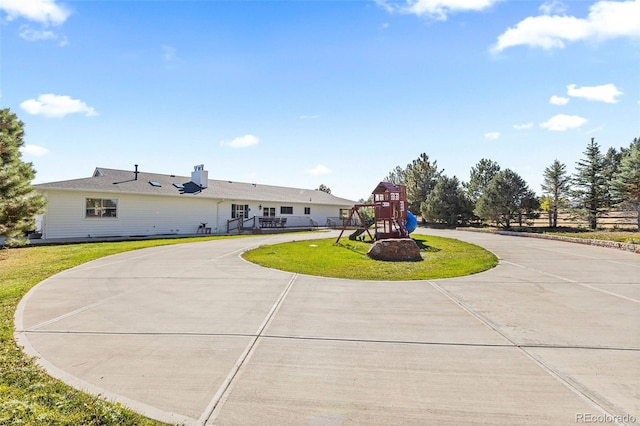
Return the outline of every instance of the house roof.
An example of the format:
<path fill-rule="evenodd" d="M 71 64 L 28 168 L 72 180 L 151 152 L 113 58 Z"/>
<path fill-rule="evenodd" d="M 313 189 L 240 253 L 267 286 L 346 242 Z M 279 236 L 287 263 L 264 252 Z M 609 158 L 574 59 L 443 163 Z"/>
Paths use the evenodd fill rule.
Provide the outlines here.
<path fill-rule="evenodd" d="M 353 205 L 354 201 L 337 197 L 322 191 L 287 187 L 208 179 L 208 188 L 194 192 L 194 184 L 189 177 L 142 172 L 138 172 L 136 181 L 133 171 L 97 167 L 92 177 L 55 182 L 38 184 L 33 186 L 40 191 L 56 190 L 151 195 L 180 196 L 194 196 L 214 199 L 247 201 L 318 204 L 342 206 Z"/>

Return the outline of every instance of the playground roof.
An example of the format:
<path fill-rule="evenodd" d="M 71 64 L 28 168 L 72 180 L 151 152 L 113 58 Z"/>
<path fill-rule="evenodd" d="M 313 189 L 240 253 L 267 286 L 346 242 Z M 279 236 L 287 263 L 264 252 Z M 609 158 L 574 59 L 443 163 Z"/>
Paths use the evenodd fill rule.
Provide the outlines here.
<path fill-rule="evenodd" d="M 380 182 L 377 186 L 372 192 L 372 194 L 388 192 L 401 192 L 400 186 L 387 182 Z"/>

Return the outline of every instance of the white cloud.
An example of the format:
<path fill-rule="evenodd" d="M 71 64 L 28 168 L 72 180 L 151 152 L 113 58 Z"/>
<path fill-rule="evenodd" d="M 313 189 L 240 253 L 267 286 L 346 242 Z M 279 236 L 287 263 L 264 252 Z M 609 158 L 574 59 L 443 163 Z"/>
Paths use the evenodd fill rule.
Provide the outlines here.
<path fill-rule="evenodd" d="M 28 41 L 53 40 L 57 39 L 58 37 L 53 31 L 47 30 L 34 30 L 26 25 L 22 25 L 20 29 L 20 37 Z"/>
<path fill-rule="evenodd" d="M 67 45 L 68 41 L 66 36 L 61 36 L 54 32 L 50 30 L 35 30 L 31 28 L 27 25 L 20 26 L 20 32 L 19 36 L 24 39 L 31 42 L 46 40 L 57 40 L 59 46 L 63 47 Z"/>
<path fill-rule="evenodd" d="M 232 148 L 244 148 L 256 145 L 259 143 L 259 139 L 253 135 L 249 134 L 243 136 L 237 137 L 230 141 L 220 143 L 224 146 L 228 146 Z"/>
<path fill-rule="evenodd" d="M 46 148 L 40 146 L 29 144 L 27 144 L 20 148 L 20 150 L 23 154 L 33 156 L 43 156 L 49 152 L 50 151 Z"/>
<path fill-rule="evenodd" d="M 570 100 L 569 98 L 557 96 L 553 95 L 549 100 L 549 104 L 550 103 L 554 105 L 567 105 Z"/>
<path fill-rule="evenodd" d="M 517 124 L 512 127 L 517 130 L 525 130 L 530 129 L 532 128 L 534 124 L 533 122 L 528 122 L 530 123 L 521 124 Z"/>
<path fill-rule="evenodd" d="M 591 6 L 587 17 L 583 19 L 565 15 L 544 15 L 526 18 L 515 26 L 509 28 L 499 36 L 497 42 L 491 49 L 495 54 L 511 47 L 522 45 L 547 49 L 566 47 L 564 43 L 590 39 L 597 41 L 620 37 L 640 37 L 640 22 L 637 18 L 640 14 L 640 0 L 620 1 L 608 1 L 604 0 L 595 3 Z"/>
<path fill-rule="evenodd" d="M 588 24 L 583 20 L 567 16 L 551 16 L 546 15 L 535 17 L 529 17 L 522 21 L 499 36 L 496 45 L 491 49 L 495 53 L 500 52 L 507 48 L 522 45 L 528 45 L 532 47 L 540 47 L 545 49 L 562 48 L 565 46 L 564 41 L 575 41 L 588 37 L 589 33 Z"/>
<path fill-rule="evenodd" d="M 540 127 L 545 128 L 551 131 L 565 131 L 569 129 L 577 128 L 583 125 L 587 122 L 587 119 L 576 115 L 572 115 L 558 114 L 546 121 L 547 122 L 540 123 Z"/>
<path fill-rule="evenodd" d="M 63 117 L 69 114 L 77 113 L 81 113 L 87 116 L 96 116 L 98 115 L 94 108 L 89 106 L 83 101 L 66 96 L 51 94 L 44 94 L 35 99 L 30 99 L 25 101 L 20 104 L 21 108 L 30 114 L 35 115 L 43 115 L 49 117 Z"/>
<path fill-rule="evenodd" d="M 608 84 L 597 86 L 591 86 L 577 87 L 575 84 L 567 85 L 567 93 L 569 96 L 583 98 L 589 100 L 600 101 L 608 103 L 618 103 L 617 97 L 623 94 L 614 84 Z"/>
<path fill-rule="evenodd" d="M 487 140 L 496 140 L 500 138 L 501 134 L 500 132 L 495 131 L 493 132 L 488 132 L 484 134 L 484 138 Z"/>
<path fill-rule="evenodd" d="M 58 4 L 56 0 L 0 0 L 0 9 L 6 13 L 8 20 L 12 20 L 20 17 L 29 20 L 39 22 L 45 25 L 60 25 L 67 19 L 71 12 L 65 6 Z"/>
<path fill-rule="evenodd" d="M 560 1 L 555 0 L 551 0 L 544 3 L 538 8 L 542 13 L 546 15 L 555 14 L 560 14 L 565 12 L 567 8 L 565 4 Z"/>
<path fill-rule="evenodd" d="M 318 165 L 311 169 L 306 170 L 306 173 L 310 175 L 316 176 L 321 175 L 326 175 L 332 173 L 332 171 L 324 165 L 318 164 Z"/>
<path fill-rule="evenodd" d="M 394 0 L 376 0 L 376 2 L 390 12 L 413 14 L 443 21 L 447 19 L 448 15 L 451 13 L 469 11 L 480 11 L 490 7 L 501 0 L 404 0 L 400 1 Z"/>

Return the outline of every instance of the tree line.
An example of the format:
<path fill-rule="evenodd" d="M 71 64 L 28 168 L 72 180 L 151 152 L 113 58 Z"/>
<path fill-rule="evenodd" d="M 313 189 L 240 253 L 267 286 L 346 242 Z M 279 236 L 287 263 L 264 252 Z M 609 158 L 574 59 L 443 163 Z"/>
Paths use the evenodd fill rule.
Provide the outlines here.
<path fill-rule="evenodd" d="M 422 216 L 423 221 L 446 224 L 450 226 L 463 225 L 480 221 L 507 228 L 517 223 L 520 227 L 528 219 L 539 217 L 542 211 L 548 215 L 549 227 L 554 228 L 558 227 L 558 212 L 567 209 L 587 221 L 590 229 L 596 229 L 600 218 L 614 208 L 635 211 L 640 230 L 640 138 L 634 138 L 628 147 L 609 148 L 605 154 L 593 137 L 576 165 L 574 174 L 568 174 L 566 165 L 555 159 L 543 172 L 542 197 L 538 197 L 521 176 L 509 169 L 504 169 L 495 161 L 484 158 L 471 168 L 469 181 L 463 182 L 456 177 L 450 177 L 424 152 L 404 168 L 397 166 L 383 179 L 388 182 L 406 185 L 409 210 Z"/>
<path fill-rule="evenodd" d="M 628 147 L 610 148 L 604 153 L 592 137 L 572 175 L 567 174 L 566 165 L 556 160 L 543 171 L 542 197 L 538 197 L 528 186 L 524 179 L 510 169 L 503 169 L 495 161 L 483 158 L 471 169 L 469 182 L 460 182 L 457 177 L 449 177 L 424 152 L 404 168 L 397 166 L 383 179 L 388 182 L 406 185 L 409 210 L 422 216 L 425 221 L 443 223 L 451 226 L 467 224 L 474 221 L 484 221 L 508 228 L 515 223 L 522 226 L 524 220 L 539 216 L 541 210 L 548 213 L 550 227 L 557 227 L 559 210 L 568 209 L 587 220 L 590 228 L 596 229 L 600 218 L 612 209 L 619 208 L 635 211 L 640 230 L 640 138 L 635 138 Z M 0 235 L 7 238 L 5 245 L 18 245 L 25 242 L 23 235 L 34 227 L 34 217 L 45 210 L 46 199 L 29 184 L 36 174 L 33 165 L 22 161 L 20 149 L 24 146 L 24 124 L 8 108 L 0 109 Z M 332 193 L 328 187 L 321 185 L 318 190 Z"/>

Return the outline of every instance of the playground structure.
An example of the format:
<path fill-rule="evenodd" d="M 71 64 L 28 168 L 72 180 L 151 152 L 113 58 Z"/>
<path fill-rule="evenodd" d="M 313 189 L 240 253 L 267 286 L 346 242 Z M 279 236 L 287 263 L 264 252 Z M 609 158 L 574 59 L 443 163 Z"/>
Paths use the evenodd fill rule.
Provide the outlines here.
<path fill-rule="evenodd" d="M 387 182 L 380 182 L 376 187 L 372 193 L 373 197 L 373 203 L 363 204 L 356 204 L 351 208 L 348 219 L 344 223 L 343 227 L 336 241 L 339 241 L 354 215 L 358 216 L 361 226 L 348 237 L 353 240 L 358 239 L 362 234 L 366 232 L 371 241 L 395 238 L 409 238 L 409 234 L 415 230 L 417 223 L 417 219 L 412 213 L 407 210 L 407 205 L 406 186 L 402 185 L 397 185 Z M 366 207 L 373 208 L 374 212 L 374 222 L 373 220 L 374 235 L 369 231 L 370 226 L 363 218 L 359 210 Z"/>

